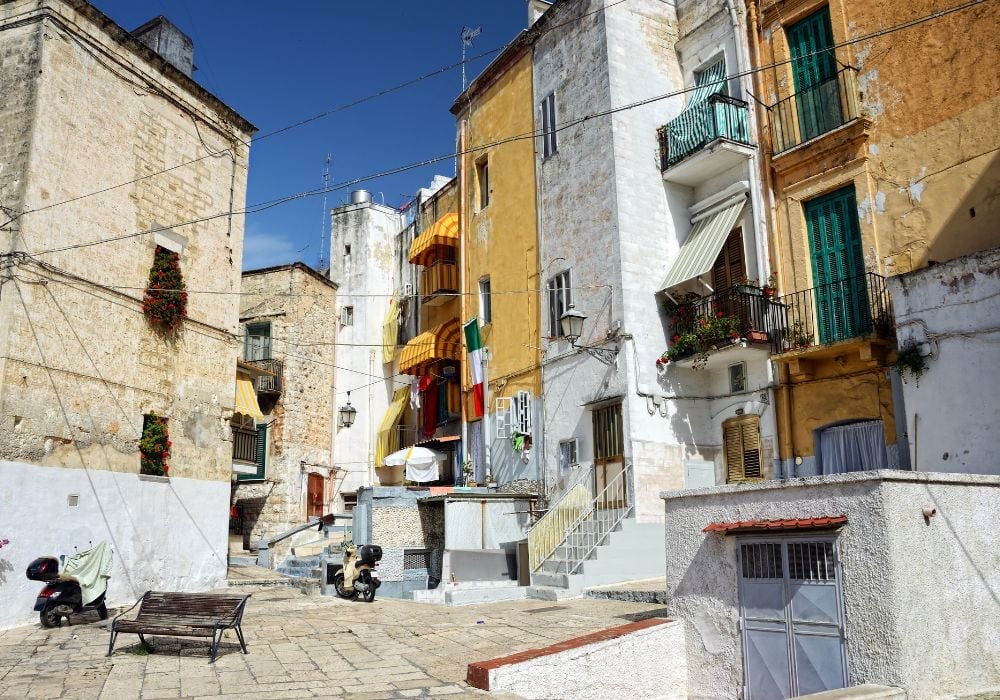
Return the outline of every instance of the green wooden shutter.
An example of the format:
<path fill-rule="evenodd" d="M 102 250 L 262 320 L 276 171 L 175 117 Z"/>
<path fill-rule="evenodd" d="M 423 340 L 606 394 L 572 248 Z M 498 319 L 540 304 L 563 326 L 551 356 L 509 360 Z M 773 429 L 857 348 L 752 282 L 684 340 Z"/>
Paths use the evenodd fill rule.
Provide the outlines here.
<path fill-rule="evenodd" d="M 256 471 L 253 473 L 237 473 L 236 477 L 238 481 L 250 481 L 263 480 L 265 476 L 267 445 L 267 437 L 268 427 L 265 423 L 257 426 L 256 447 L 255 451 Z"/>
<path fill-rule="evenodd" d="M 796 108 L 799 119 L 800 142 L 808 140 L 839 126 L 843 121 L 840 108 L 839 88 L 836 79 L 836 63 L 833 51 L 823 51 L 833 46 L 833 39 L 829 8 L 825 7 L 788 28 L 787 34 L 792 60 L 793 76 L 796 95 Z"/>
<path fill-rule="evenodd" d="M 805 215 L 811 253 L 815 291 L 816 317 L 820 343 L 830 343 L 868 333 L 871 327 L 864 273 L 865 272 L 855 192 L 853 185 L 805 203 Z"/>

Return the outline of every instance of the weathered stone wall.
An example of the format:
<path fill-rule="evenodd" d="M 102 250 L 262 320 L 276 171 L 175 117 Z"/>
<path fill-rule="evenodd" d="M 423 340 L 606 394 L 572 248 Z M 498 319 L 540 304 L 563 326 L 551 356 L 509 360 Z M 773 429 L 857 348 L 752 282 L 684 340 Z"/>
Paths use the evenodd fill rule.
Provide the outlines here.
<path fill-rule="evenodd" d="M 235 500 L 247 500 L 252 511 L 258 511 L 252 520 L 251 543 L 279 534 L 307 517 L 306 490 L 308 474 L 317 473 L 324 478 L 324 513 L 334 512 L 333 494 L 346 475 L 337 473 L 330 479 L 332 432 L 336 409 L 333 393 L 337 317 L 336 288 L 328 280 L 301 263 L 244 273 L 240 319 L 243 324 L 265 322 L 271 323 L 272 358 L 282 362 L 282 390 L 276 401 L 260 396 L 269 426 L 265 484 L 238 483 Z"/>
<path fill-rule="evenodd" d="M 52 0 L 44 3 L 6 2 L 0 22 L 27 21 L 26 25 L 0 34 L 5 61 L 3 71 L 22 72 L 4 87 L 15 97 L 4 104 L 36 105 L 30 134 L 24 129 L 28 111 L 15 120 L 13 134 L 4 129 L 4 148 L 20 154 L 4 167 L 5 198 L 14 182 L 24 191 L 16 206 L 30 211 L 13 222 L 14 249 L 29 252 L 52 268 L 19 259 L 14 282 L 3 285 L 4 325 L 0 455 L 25 462 L 138 472 L 137 443 L 144 413 L 154 411 L 170 419 L 173 475 L 229 481 L 230 469 L 225 427 L 232 404 L 238 295 L 197 293 L 238 291 L 243 218 L 237 215 L 186 226 L 187 220 L 243 207 L 250 126 L 203 90 L 162 70 L 152 54 L 132 45 L 118 27 L 98 28 L 85 6 Z M 139 305 L 157 242 L 181 249 L 181 268 L 189 289 L 188 316 L 176 340 L 168 343 L 148 329 Z M 176 237 L 141 232 L 155 225 L 173 228 Z M 199 162 L 161 174 L 152 173 L 196 158 Z M 118 240 L 63 251 L 47 250 L 114 239 Z M 105 193 L 62 203 L 104 188 L 115 188 Z M 236 156 L 206 157 L 229 148 Z"/>

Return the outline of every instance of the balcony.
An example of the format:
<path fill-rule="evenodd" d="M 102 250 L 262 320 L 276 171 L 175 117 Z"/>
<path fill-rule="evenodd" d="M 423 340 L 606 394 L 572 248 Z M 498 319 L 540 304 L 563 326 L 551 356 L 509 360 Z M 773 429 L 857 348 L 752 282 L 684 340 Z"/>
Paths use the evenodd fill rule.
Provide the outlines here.
<path fill-rule="evenodd" d="M 421 272 L 421 288 L 422 304 L 429 306 L 440 305 L 454 298 L 458 290 L 458 268 L 454 262 L 441 261 L 424 268 Z"/>
<path fill-rule="evenodd" d="M 783 313 L 782 328 L 774 334 L 774 352 L 798 356 L 805 350 L 821 348 L 854 339 L 876 336 L 893 341 L 895 326 L 891 303 L 884 277 L 874 273 L 860 275 L 785 295 L 779 304 Z"/>
<path fill-rule="evenodd" d="M 280 359 L 257 359 L 253 360 L 244 360 L 249 364 L 271 373 L 273 376 L 263 375 L 256 378 L 256 392 L 259 394 L 280 394 L 282 390 L 283 364 Z"/>
<path fill-rule="evenodd" d="M 667 124 L 658 130 L 661 158 L 661 169 L 665 180 L 693 186 L 746 161 L 752 154 L 746 102 L 719 93 L 709 96 L 706 101 L 688 108 Z"/>
<path fill-rule="evenodd" d="M 769 108 L 773 153 L 777 155 L 840 127 L 859 117 L 856 69 L 847 66 L 830 78 L 783 99 Z"/>
<path fill-rule="evenodd" d="M 672 315 L 674 338 L 669 353 L 672 363 L 682 366 L 705 367 L 709 365 L 709 356 L 715 352 L 732 349 L 760 347 L 763 351 L 769 351 L 780 332 L 783 320 L 783 306 L 764 294 L 760 288 L 739 285 L 677 306 Z"/>

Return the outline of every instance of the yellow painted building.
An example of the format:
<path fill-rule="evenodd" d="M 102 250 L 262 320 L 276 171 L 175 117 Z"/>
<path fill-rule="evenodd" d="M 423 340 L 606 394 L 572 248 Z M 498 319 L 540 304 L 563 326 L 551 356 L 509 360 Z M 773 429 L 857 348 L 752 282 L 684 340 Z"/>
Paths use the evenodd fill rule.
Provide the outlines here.
<path fill-rule="evenodd" d="M 475 480 L 483 480 L 488 469 L 499 483 L 518 478 L 537 478 L 540 450 L 531 446 L 540 443 L 541 416 L 540 320 L 534 141 L 528 138 L 497 143 L 517 134 L 529 134 L 534 130 L 531 46 L 523 33 L 476 78 L 451 108 L 457 119 L 462 156 L 459 161 L 459 218 L 462 243 L 461 266 L 462 322 L 479 319 L 482 345 L 487 349 L 485 421 L 475 415 L 467 369 L 463 391 L 468 433 L 467 452 L 475 467 Z"/>
<path fill-rule="evenodd" d="M 767 107 L 760 107 L 764 176 L 772 191 L 771 253 L 788 324 L 775 356 L 779 373 L 776 409 L 779 431 L 779 453 L 787 475 L 838 472 L 842 459 L 837 452 L 873 442 L 877 427 L 886 445 L 859 449 L 864 468 L 908 465 L 909 455 L 902 419 L 901 392 L 888 370 L 895 357 L 895 322 L 884 278 L 1000 244 L 1000 230 L 994 225 L 1000 212 L 1000 129 L 1000 73 L 995 69 L 1000 53 L 994 34 L 1000 23 L 1000 6 L 988 2 L 937 17 L 931 16 L 954 5 L 943 0 L 923 0 L 905 5 L 846 0 L 747 0 L 751 54 L 763 69 L 756 77 L 757 91 Z M 923 17 L 929 19 L 904 29 L 896 26 Z"/>

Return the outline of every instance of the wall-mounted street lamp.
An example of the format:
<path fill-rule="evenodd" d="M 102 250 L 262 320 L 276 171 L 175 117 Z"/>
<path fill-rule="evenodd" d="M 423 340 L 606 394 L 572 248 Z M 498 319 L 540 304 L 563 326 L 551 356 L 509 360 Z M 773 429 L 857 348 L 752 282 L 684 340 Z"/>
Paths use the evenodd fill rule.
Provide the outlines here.
<path fill-rule="evenodd" d="M 620 349 L 616 348 L 609 348 L 579 345 L 577 343 L 582 334 L 583 326 L 587 316 L 576 309 L 572 303 L 560 318 L 560 326 L 564 337 L 570 341 L 572 347 L 583 350 L 606 365 L 612 365 Z"/>
<path fill-rule="evenodd" d="M 342 427 L 349 428 L 353 425 L 356 417 L 357 411 L 350 403 L 350 392 L 347 392 L 347 401 L 346 405 L 342 406 L 338 409 L 340 424 Z"/>

